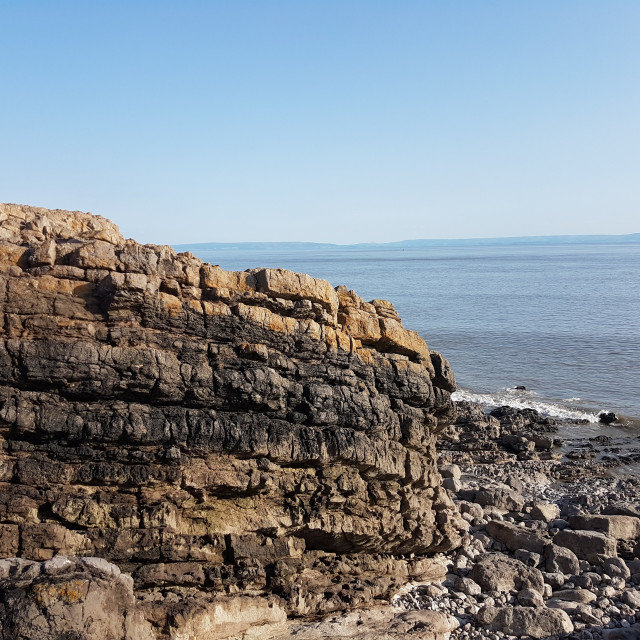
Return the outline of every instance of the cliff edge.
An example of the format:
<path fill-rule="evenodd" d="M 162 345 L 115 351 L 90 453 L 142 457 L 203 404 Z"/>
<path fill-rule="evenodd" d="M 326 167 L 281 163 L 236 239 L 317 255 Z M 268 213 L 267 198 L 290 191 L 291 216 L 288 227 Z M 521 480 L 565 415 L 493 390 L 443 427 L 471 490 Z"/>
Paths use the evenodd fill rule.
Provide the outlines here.
<path fill-rule="evenodd" d="M 14 636 L 46 609 L 89 606 L 90 596 L 112 603 L 114 615 L 90 631 L 78 612 L 78 637 L 223 638 L 255 625 L 279 624 L 287 617 L 310 617 L 382 602 L 403 584 L 439 570 L 428 559 L 413 557 L 458 546 L 461 524 L 436 469 L 435 434 L 451 418 L 454 378 L 445 359 L 403 325 L 390 302 L 365 302 L 353 292 L 307 275 L 271 268 L 232 273 L 165 246 L 143 245 L 124 239 L 113 222 L 88 214 L 0 204 L 0 558 L 1 616 L 5 637 L 64 637 L 52 626 Z"/>

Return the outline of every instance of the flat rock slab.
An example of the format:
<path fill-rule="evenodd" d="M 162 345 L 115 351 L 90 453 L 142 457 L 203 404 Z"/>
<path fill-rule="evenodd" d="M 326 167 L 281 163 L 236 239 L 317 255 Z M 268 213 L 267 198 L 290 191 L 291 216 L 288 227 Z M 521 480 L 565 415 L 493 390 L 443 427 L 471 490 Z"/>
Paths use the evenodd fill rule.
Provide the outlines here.
<path fill-rule="evenodd" d="M 499 521 L 490 521 L 487 525 L 487 531 L 489 535 L 499 542 L 503 543 L 509 550 L 514 551 L 521 549 L 533 552 L 538 554 L 542 554 L 549 540 L 539 533 L 507 522 Z"/>
<path fill-rule="evenodd" d="M 570 525 L 573 529 L 582 530 L 587 530 L 600 532 L 619 540 L 634 540 L 640 537 L 640 518 L 626 515 L 576 515 L 569 518 Z"/>
<path fill-rule="evenodd" d="M 288 622 L 287 635 L 277 635 L 273 640 L 289 640 L 293 637 L 299 640 L 319 640 L 325 638 L 348 638 L 354 640 L 401 640 L 405 638 L 415 638 L 415 640 L 447 640 L 452 632 L 460 626 L 457 619 L 443 612 L 426 610 L 398 611 L 386 606 L 361 611 L 357 611 L 316 622 L 302 623 Z"/>
<path fill-rule="evenodd" d="M 498 631 L 507 635 L 520 636 L 524 635 L 539 639 L 573 632 L 574 626 L 566 612 L 558 609 L 523 607 L 485 607 L 478 612 L 478 621 L 486 628 L 492 631 Z"/>
<path fill-rule="evenodd" d="M 615 538 L 608 536 L 603 533 L 592 531 L 574 531 L 566 529 L 557 533 L 553 539 L 554 544 L 570 549 L 579 559 L 588 561 L 593 564 L 601 564 L 608 558 L 617 557 L 617 546 Z"/>

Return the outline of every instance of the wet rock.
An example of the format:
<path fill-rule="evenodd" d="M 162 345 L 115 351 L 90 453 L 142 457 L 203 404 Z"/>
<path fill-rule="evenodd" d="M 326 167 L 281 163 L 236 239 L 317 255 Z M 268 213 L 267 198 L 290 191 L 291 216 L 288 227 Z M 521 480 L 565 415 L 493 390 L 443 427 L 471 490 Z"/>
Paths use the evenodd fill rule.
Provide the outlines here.
<path fill-rule="evenodd" d="M 526 437 L 514 434 L 505 434 L 502 439 L 502 443 L 509 449 L 516 452 L 532 452 L 535 448 L 535 443 L 530 439 Z"/>

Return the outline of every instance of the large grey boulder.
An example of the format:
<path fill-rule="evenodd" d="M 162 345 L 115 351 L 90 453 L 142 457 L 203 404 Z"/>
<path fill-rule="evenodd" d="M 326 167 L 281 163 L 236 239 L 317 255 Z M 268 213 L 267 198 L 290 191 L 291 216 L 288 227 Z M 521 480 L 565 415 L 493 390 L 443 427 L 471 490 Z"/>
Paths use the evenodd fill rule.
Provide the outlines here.
<path fill-rule="evenodd" d="M 549 523 L 560 517 L 560 509 L 557 504 L 539 502 L 534 504 L 530 514 L 533 519 L 542 521 Z"/>
<path fill-rule="evenodd" d="M 491 506 L 511 512 L 521 512 L 524 506 L 525 501 L 522 495 L 513 490 L 506 487 L 491 487 L 475 491 L 471 490 L 459 492 L 459 497 L 470 502 L 475 502 L 483 506 Z"/>
<path fill-rule="evenodd" d="M 469 577 L 481 586 L 483 592 L 501 592 L 520 591 L 524 589 L 531 589 L 539 593 L 544 593 L 544 582 L 542 574 L 539 570 L 527 566 L 518 560 L 496 553 L 482 554 L 479 560 L 473 567 Z"/>
<path fill-rule="evenodd" d="M 574 531 L 566 529 L 557 533 L 553 540 L 554 544 L 570 549 L 580 560 L 586 560 L 593 564 L 601 564 L 608 558 L 617 557 L 617 547 L 615 538 L 606 535 L 595 531 Z"/>
<path fill-rule="evenodd" d="M 618 540 L 634 540 L 640 537 L 640 518 L 632 516 L 622 515 L 576 515 L 569 518 L 569 522 L 572 528 L 580 530 L 587 530 L 600 532 L 610 536 Z"/>
<path fill-rule="evenodd" d="M 536 608 L 515 606 L 517 607 L 483 607 L 478 613 L 478 621 L 486 628 L 492 631 L 498 631 L 511 636 L 521 636 L 525 635 L 538 639 L 573 632 L 574 627 L 567 613 L 559 609 L 549 609 L 545 607 Z"/>
<path fill-rule="evenodd" d="M 579 573 L 580 569 L 580 565 L 579 560 L 575 553 L 568 548 L 560 546 L 556 544 L 548 544 L 544 550 L 545 566 L 547 572 L 552 573 L 560 573 L 572 575 Z"/>
<path fill-rule="evenodd" d="M 510 523 L 501 521 L 490 521 L 487 525 L 487 531 L 489 535 L 506 546 L 509 550 L 514 551 L 521 549 L 539 554 L 543 553 L 545 546 L 549 541 L 538 532 L 526 529 Z"/>

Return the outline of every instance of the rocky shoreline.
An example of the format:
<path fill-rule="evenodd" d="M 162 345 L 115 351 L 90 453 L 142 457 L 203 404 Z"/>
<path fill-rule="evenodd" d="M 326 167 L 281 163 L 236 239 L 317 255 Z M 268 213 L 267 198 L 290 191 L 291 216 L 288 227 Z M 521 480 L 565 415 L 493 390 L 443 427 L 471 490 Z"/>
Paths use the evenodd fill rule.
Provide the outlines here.
<path fill-rule="evenodd" d="M 308 623 L 292 626 L 293 638 L 333 637 L 394 639 L 402 637 L 495 640 L 522 638 L 565 638 L 569 640 L 633 640 L 640 637 L 640 483 L 637 477 L 615 474 L 616 467 L 635 461 L 637 453 L 624 437 L 624 449 L 609 436 L 581 438 L 579 424 L 565 424 L 560 420 L 545 417 L 531 409 L 498 408 L 490 412 L 472 402 L 457 402 L 457 419 L 438 437 L 439 467 L 446 488 L 469 528 L 460 548 L 431 557 L 442 566 L 441 576 L 428 582 L 407 585 L 392 599 L 392 607 L 367 610 L 324 620 L 310 627 Z M 564 428 L 577 426 L 575 440 L 562 442 L 556 436 Z M 591 455 L 582 457 L 586 442 Z M 616 458 L 606 457 L 615 448 Z"/>
<path fill-rule="evenodd" d="M 451 636 L 462 639 L 518 637 L 566 637 L 582 640 L 597 638 L 640 638 L 640 484 L 638 478 L 612 475 L 612 459 L 601 461 L 601 449 L 612 445 L 609 437 L 592 440 L 587 464 L 579 454 L 586 444 L 579 437 L 561 453 L 555 435 L 561 422 L 543 417 L 535 411 L 502 407 L 487 413 L 478 405 L 460 402 L 456 421 L 439 440 L 440 468 L 445 485 L 470 528 L 460 549 L 441 556 L 447 567 L 447 578 L 436 584 L 416 586 L 393 600 L 397 607 L 445 612 L 457 619 L 459 625 Z M 621 465 L 636 457 L 633 449 L 616 458 Z"/>
<path fill-rule="evenodd" d="M 567 426 L 527 409 L 497 408 L 488 415 L 479 404 L 451 401 L 456 382 L 446 360 L 403 324 L 389 301 L 364 301 L 354 292 L 305 275 L 272 268 L 230 273 L 172 249 L 125 240 L 110 221 L 88 214 L 0 204 L 0 640 L 229 640 L 346 638 L 376 640 L 569 636 L 581 640 L 640 637 L 640 495 L 637 476 L 615 476 L 611 470 L 640 460 L 640 448 L 627 438 L 623 445 L 608 435 L 576 436 L 560 441 Z"/>

